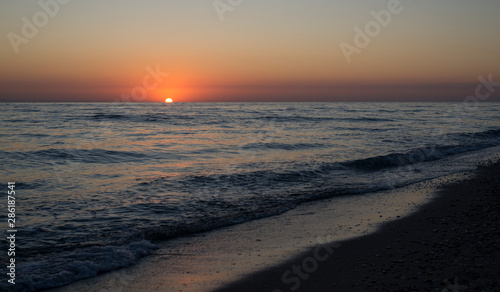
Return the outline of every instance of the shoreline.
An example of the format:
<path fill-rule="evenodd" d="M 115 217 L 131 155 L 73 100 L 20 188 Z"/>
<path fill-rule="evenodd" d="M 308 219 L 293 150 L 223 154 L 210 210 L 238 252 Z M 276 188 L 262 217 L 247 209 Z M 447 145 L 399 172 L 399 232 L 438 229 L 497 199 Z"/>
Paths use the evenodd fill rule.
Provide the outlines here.
<path fill-rule="evenodd" d="M 319 245 L 283 263 L 249 275 L 214 292 L 244 291 L 265 291 L 274 292 L 297 291 L 467 291 L 500 291 L 500 212 L 500 161 L 487 166 L 480 166 L 474 173 L 473 177 L 444 186 L 439 190 L 436 198 L 424 205 L 416 212 L 404 218 L 385 223 L 377 232 L 360 237 L 327 245 L 320 254 Z"/>
<path fill-rule="evenodd" d="M 336 242 L 348 240 L 377 232 L 382 224 L 417 213 L 421 206 L 435 199 L 435 191 L 442 185 L 469 177 L 471 173 L 459 173 L 395 189 L 365 194 L 361 196 L 336 197 L 308 203 L 280 215 L 247 222 L 211 231 L 174 239 L 161 244 L 159 250 L 152 255 L 143 258 L 133 266 L 78 281 L 49 291 L 61 292 L 70 291 L 160 291 L 214 291 L 248 276 L 266 272 L 282 263 L 287 263 L 290 258 L 317 247 L 318 243 L 325 246 L 330 242 Z"/>

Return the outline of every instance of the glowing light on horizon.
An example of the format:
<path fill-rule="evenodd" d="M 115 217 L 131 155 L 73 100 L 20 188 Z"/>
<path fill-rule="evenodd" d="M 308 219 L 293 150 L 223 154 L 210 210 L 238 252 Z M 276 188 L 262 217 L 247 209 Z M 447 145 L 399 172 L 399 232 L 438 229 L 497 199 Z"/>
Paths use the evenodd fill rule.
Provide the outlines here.
<path fill-rule="evenodd" d="M 167 103 L 173 103 L 173 99 L 172 98 L 168 98 L 164 101 Z"/>

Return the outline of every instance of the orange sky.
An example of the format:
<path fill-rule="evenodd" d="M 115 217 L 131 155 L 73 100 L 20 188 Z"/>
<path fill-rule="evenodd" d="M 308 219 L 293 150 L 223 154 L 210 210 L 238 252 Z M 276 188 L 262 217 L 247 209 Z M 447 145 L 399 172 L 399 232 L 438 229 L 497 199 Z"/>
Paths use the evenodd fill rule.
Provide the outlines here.
<path fill-rule="evenodd" d="M 477 77 L 493 75 L 492 79 L 500 81 L 499 33 L 500 21 L 496 14 L 500 9 L 500 2 L 491 0 L 468 1 L 462 0 L 421 1 L 397 0 L 330 1 L 324 0 L 307 1 L 289 0 L 266 1 L 262 0 L 244 1 L 238 6 L 218 6 L 219 12 L 212 1 L 167 1 L 153 0 L 129 3 L 117 0 L 83 1 L 41 0 L 45 7 L 34 1 L 4 1 L 0 4 L 1 42 L 0 101 L 162 101 L 169 96 L 176 101 L 427 101 L 462 100 L 473 93 L 479 82 Z M 378 28 L 364 48 L 356 46 L 357 28 L 366 33 L 366 27 L 377 21 L 373 13 L 392 18 L 383 26 L 379 19 Z M 348 44 L 359 51 L 346 58 L 340 44 Z M 492 94 L 490 100 L 500 100 L 500 89 Z M 34 25 L 37 33 L 26 34 L 29 25 Z"/>

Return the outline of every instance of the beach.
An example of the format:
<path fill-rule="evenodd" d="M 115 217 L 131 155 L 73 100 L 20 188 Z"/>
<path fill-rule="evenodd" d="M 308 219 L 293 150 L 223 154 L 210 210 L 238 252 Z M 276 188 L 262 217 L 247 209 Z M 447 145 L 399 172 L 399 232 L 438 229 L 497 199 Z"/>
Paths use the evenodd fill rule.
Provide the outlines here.
<path fill-rule="evenodd" d="M 0 75 L 0 169 L 4 195 L 3 236 L 0 241 L 4 273 L 0 291 L 18 292 L 129 292 L 144 291 L 181 292 L 268 291 L 499 291 L 498 207 L 500 148 L 500 36 L 495 28 L 500 27 L 500 1 L 421 1 L 403 0 L 353 1 L 249 1 L 237 0 L 187 1 L 92 1 L 40 0 L 0 2 L 0 30 L 4 37 Z"/>
<path fill-rule="evenodd" d="M 430 291 L 500 291 L 500 213 L 500 162 L 496 164 L 478 169 L 477 176 L 445 187 L 440 190 L 438 197 L 422 207 L 419 211 L 403 219 L 388 223 L 377 232 L 360 238 L 339 243 L 330 257 L 317 265 L 317 270 L 308 275 L 303 270 L 296 275 L 287 277 L 288 285 L 282 281 L 284 272 L 290 271 L 292 266 L 313 265 L 304 260 L 314 255 L 314 251 L 310 250 L 282 264 L 249 276 L 216 292 L 243 291 Z"/>
<path fill-rule="evenodd" d="M 144 258 L 135 266 L 81 281 L 53 291 L 161 291 L 268 291 L 272 292 L 287 291 L 498 291 L 499 257 L 498 195 L 500 167 L 499 163 L 486 167 L 480 167 L 476 173 L 464 173 L 417 184 L 404 188 L 361 196 L 357 202 L 340 198 L 312 203 L 280 215 L 171 241 L 163 245 L 154 255 Z"/>

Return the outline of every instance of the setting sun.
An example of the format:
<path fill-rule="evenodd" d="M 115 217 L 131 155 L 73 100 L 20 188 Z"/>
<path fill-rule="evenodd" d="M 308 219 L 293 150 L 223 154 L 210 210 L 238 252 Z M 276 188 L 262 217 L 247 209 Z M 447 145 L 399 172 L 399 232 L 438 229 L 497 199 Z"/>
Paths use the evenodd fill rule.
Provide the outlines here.
<path fill-rule="evenodd" d="M 164 101 L 167 103 L 171 103 L 174 101 L 170 98 L 168 98 Z"/>

